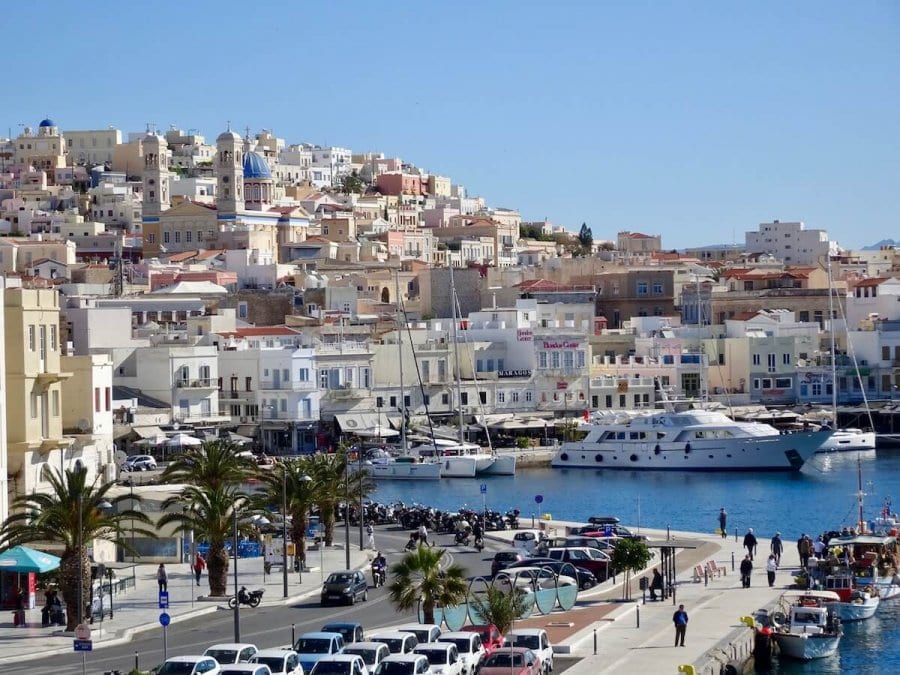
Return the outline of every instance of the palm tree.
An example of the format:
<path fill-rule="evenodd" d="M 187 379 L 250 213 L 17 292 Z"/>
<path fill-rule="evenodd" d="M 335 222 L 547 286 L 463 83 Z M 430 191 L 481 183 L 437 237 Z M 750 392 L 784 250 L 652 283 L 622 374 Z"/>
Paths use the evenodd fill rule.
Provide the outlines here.
<path fill-rule="evenodd" d="M 445 550 L 426 547 L 420 545 L 391 568 L 392 580 L 389 586 L 389 597 L 399 611 L 408 611 L 414 609 L 421 601 L 424 623 L 435 623 L 435 607 L 448 607 L 457 605 L 466 598 L 468 586 L 465 571 L 459 564 L 453 564 L 442 570 L 441 563 Z"/>
<path fill-rule="evenodd" d="M 527 608 L 524 598 L 525 594 L 523 590 L 516 588 L 506 591 L 494 586 L 488 586 L 483 596 L 473 598 L 472 603 L 473 608 L 478 615 L 483 618 L 483 623 L 496 625 L 501 634 L 506 634 L 511 628 L 516 620 L 524 614 Z"/>
<path fill-rule="evenodd" d="M 230 484 L 240 484 L 257 473 L 257 466 L 250 458 L 240 454 L 241 447 L 223 438 L 210 441 L 205 441 L 202 445 L 190 448 L 168 465 L 162 475 L 162 482 L 170 484 L 177 483 L 208 487 L 215 489 Z"/>
<path fill-rule="evenodd" d="M 321 454 L 312 456 L 312 473 L 309 474 L 315 483 L 314 491 L 324 538 L 324 545 L 329 546 L 333 544 L 337 507 L 339 503 L 348 500 L 352 503 L 359 503 L 375 490 L 375 485 L 367 471 L 352 468 L 346 449 L 342 448 L 333 454 Z"/>
<path fill-rule="evenodd" d="M 313 478 L 313 460 L 311 456 L 304 456 L 293 461 L 285 462 L 271 471 L 262 475 L 266 488 L 263 498 L 265 507 L 272 507 L 281 511 L 284 497 L 283 490 L 286 494 L 287 510 L 291 518 L 290 535 L 297 548 L 296 556 L 301 561 L 305 560 L 305 539 L 308 526 L 310 509 L 317 503 L 316 484 Z"/>
<path fill-rule="evenodd" d="M 210 596 L 226 596 L 229 555 L 225 545 L 233 536 L 235 518 L 241 519 L 249 510 L 249 497 L 234 485 L 223 484 L 216 487 L 189 485 L 185 486 L 178 495 L 169 498 L 162 503 L 163 510 L 179 507 L 162 515 L 158 523 L 159 528 L 174 523 L 176 532 L 182 533 L 193 532 L 196 538 L 209 543 L 207 562 Z M 248 526 L 239 522 L 239 529 L 246 530 Z M 188 507 L 182 509 L 185 503 Z"/>
<path fill-rule="evenodd" d="M 133 527 L 133 523 L 151 525 L 147 515 L 131 508 L 120 508 L 121 503 L 141 502 L 140 495 L 125 494 L 110 496 L 114 482 L 101 482 L 99 476 L 91 483 L 87 483 L 87 472 L 83 470 L 66 470 L 64 474 L 47 469 L 44 474 L 51 487 L 50 492 L 17 496 L 12 505 L 12 513 L 3 524 L 0 539 L 9 546 L 38 542 L 63 545 L 59 573 L 59 586 L 66 604 L 67 630 L 71 631 L 85 619 L 86 601 L 79 611 L 78 604 L 79 575 L 83 589 L 91 589 L 90 566 L 86 548 L 96 539 L 116 542 L 131 553 L 128 538 L 123 535 L 126 529 L 147 537 L 156 538 L 156 533 L 147 528 Z"/>

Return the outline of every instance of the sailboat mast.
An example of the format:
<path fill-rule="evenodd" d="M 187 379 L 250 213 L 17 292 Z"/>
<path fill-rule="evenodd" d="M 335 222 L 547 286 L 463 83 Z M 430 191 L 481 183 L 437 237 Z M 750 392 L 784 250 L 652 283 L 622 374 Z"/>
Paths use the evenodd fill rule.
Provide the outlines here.
<path fill-rule="evenodd" d="M 452 262 L 449 266 L 450 278 L 451 325 L 451 335 L 453 344 L 454 356 L 454 366 L 456 386 L 459 430 L 459 440 L 460 444 L 464 443 L 464 437 L 463 414 L 461 392 L 461 376 L 458 349 L 457 326 L 456 299 L 456 293 Z"/>
<path fill-rule="evenodd" d="M 405 400 L 404 380 L 402 339 L 404 324 L 403 315 L 401 305 L 399 277 L 399 269 L 395 275 L 395 285 L 397 316 L 397 337 L 399 364 L 400 394 L 401 426 L 401 442 L 402 453 L 405 457 L 408 453 L 406 422 L 407 418 L 407 412 Z"/>
<path fill-rule="evenodd" d="M 866 530 L 864 516 L 864 495 L 862 481 L 861 460 L 859 456 L 857 456 L 858 474 L 858 508 L 859 512 L 858 516 L 858 528 L 860 534 L 864 534 Z"/>
<path fill-rule="evenodd" d="M 835 337 L 834 314 L 833 286 L 831 260 L 830 252 L 827 257 L 828 289 L 829 322 L 830 338 L 831 362 L 832 396 L 832 429 L 836 431 L 838 427 L 837 420 L 837 394 L 836 361 L 836 348 Z"/>

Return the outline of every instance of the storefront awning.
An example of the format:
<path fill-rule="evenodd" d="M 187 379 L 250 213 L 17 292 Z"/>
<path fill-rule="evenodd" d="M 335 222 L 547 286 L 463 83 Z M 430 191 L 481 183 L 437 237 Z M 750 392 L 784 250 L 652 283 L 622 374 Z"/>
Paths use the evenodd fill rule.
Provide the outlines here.
<path fill-rule="evenodd" d="M 396 436 L 398 432 L 391 429 L 387 426 L 387 420 L 386 415 L 379 415 L 376 413 L 345 413 L 335 415 L 336 420 L 341 429 L 342 433 L 370 437 L 379 436 L 383 437 Z"/>
<path fill-rule="evenodd" d="M 142 427 L 133 427 L 133 431 L 140 439 L 148 439 L 166 435 L 159 426 L 144 426 Z"/>

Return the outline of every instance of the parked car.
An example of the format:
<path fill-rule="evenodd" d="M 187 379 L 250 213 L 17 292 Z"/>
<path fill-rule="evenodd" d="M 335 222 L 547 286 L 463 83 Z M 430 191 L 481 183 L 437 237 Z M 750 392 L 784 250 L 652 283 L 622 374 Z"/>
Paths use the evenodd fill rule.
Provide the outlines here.
<path fill-rule="evenodd" d="M 477 669 L 480 665 L 485 655 L 485 651 L 479 634 L 475 632 L 463 631 L 446 632 L 440 636 L 438 641 L 456 645 L 462 665 L 462 671 L 463 675 L 474 675 Z"/>
<path fill-rule="evenodd" d="M 595 537 L 612 537 L 632 539 L 643 541 L 647 540 L 646 536 L 633 533 L 625 526 L 613 524 L 607 525 L 590 525 L 585 527 L 597 528 L 593 531 L 584 532 L 582 536 Z"/>
<path fill-rule="evenodd" d="M 390 651 L 387 645 L 381 642 L 364 641 L 366 642 L 355 642 L 345 647 L 342 653 L 347 654 L 355 654 L 361 657 L 367 668 L 370 673 L 374 673 L 378 666 L 386 657 L 390 655 Z"/>
<path fill-rule="evenodd" d="M 481 638 L 482 644 L 485 650 L 485 656 L 489 656 L 495 649 L 502 645 L 503 637 L 497 627 L 492 624 L 481 625 L 468 625 L 463 627 L 461 631 L 477 632 Z"/>
<path fill-rule="evenodd" d="M 596 576 L 589 570 L 575 564 L 571 564 L 552 558 L 547 558 L 533 558 L 508 566 L 505 571 L 510 573 L 517 568 L 530 566 L 550 569 L 555 573 L 571 577 L 574 573 L 579 589 L 585 590 L 594 586 L 598 583 Z"/>
<path fill-rule="evenodd" d="M 439 626 L 432 624 L 406 624 L 395 628 L 395 630 L 403 632 L 410 632 L 417 636 L 418 644 L 430 643 L 437 641 L 441 634 L 441 630 Z"/>
<path fill-rule="evenodd" d="M 537 550 L 539 541 L 544 537 L 543 533 L 537 530 L 520 530 L 514 535 L 512 544 L 515 549 L 523 551 L 529 555 L 534 555 Z"/>
<path fill-rule="evenodd" d="M 564 562 L 569 562 L 576 566 L 589 570 L 599 582 L 605 581 L 611 574 L 611 564 L 610 557 L 604 552 L 588 547 L 571 547 L 569 548 L 551 548 L 548 552 L 548 557 Z"/>
<path fill-rule="evenodd" d="M 135 471 L 157 470 L 157 462 L 151 455 L 133 455 L 126 458 L 121 469 L 128 472 Z"/>
<path fill-rule="evenodd" d="M 218 675 L 220 672 L 220 665 L 213 657 L 192 655 L 168 658 L 155 672 L 156 675 Z"/>
<path fill-rule="evenodd" d="M 259 651 L 250 659 L 250 663 L 266 665 L 270 670 L 273 675 L 304 675 L 300 662 L 299 655 L 294 651 L 290 649 L 265 649 Z"/>
<path fill-rule="evenodd" d="M 366 667 L 361 657 L 354 654 L 338 654 L 324 657 L 316 662 L 312 669 L 310 675 L 369 675 Z"/>
<path fill-rule="evenodd" d="M 541 675 L 543 668 L 538 655 L 530 649 L 512 647 L 500 647 L 483 663 L 478 675 Z"/>
<path fill-rule="evenodd" d="M 521 647 L 532 650 L 540 657 L 544 673 L 550 673 L 553 669 L 553 648 L 546 630 L 538 628 L 532 629 L 513 629 L 504 637 L 504 646 Z"/>
<path fill-rule="evenodd" d="M 241 663 L 247 663 L 259 651 L 255 645 L 248 643 L 223 643 L 214 645 L 205 650 L 204 655 L 212 657 L 221 665 Z"/>
<path fill-rule="evenodd" d="M 571 536 L 556 537 L 542 541 L 539 546 L 537 555 L 547 557 L 547 551 L 551 548 L 584 547 L 589 547 L 604 551 L 610 551 L 615 545 L 616 537 L 608 538 L 584 536 Z"/>
<path fill-rule="evenodd" d="M 427 675 L 429 672 L 429 663 L 426 657 L 420 654 L 392 654 L 383 660 L 376 670 L 375 675 Z"/>
<path fill-rule="evenodd" d="M 588 518 L 587 522 L 592 525 L 618 525 L 620 522 L 620 518 L 613 516 L 595 515 Z"/>
<path fill-rule="evenodd" d="M 558 574 L 550 570 L 535 566 L 525 566 L 502 571 L 495 580 L 495 584 L 508 589 L 515 585 L 515 587 L 523 590 L 548 589 L 566 585 L 577 586 L 576 578 L 563 574 Z"/>
<path fill-rule="evenodd" d="M 388 646 L 391 654 L 409 654 L 418 643 L 417 637 L 412 632 L 390 631 L 383 631 L 369 636 L 369 640 L 373 642 L 380 642 Z"/>
<path fill-rule="evenodd" d="M 362 625 L 354 622 L 337 622 L 327 624 L 321 628 L 321 632 L 331 632 L 340 633 L 343 638 L 345 646 L 365 639 Z"/>
<path fill-rule="evenodd" d="M 272 671 L 265 664 L 241 663 L 239 664 L 231 664 L 222 666 L 219 672 L 223 674 L 242 675 L 272 675 Z"/>
<path fill-rule="evenodd" d="M 526 556 L 522 551 L 513 549 L 514 550 L 504 550 L 496 552 L 491 563 L 491 575 L 494 576 L 500 571 L 510 564 L 524 560 Z"/>
<path fill-rule="evenodd" d="M 451 643 L 436 642 L 417 645 L 414 649 L 412 653 L 424 655 L 429 661 L 429 675 L 461 675 L 463 665 L 458 652 L 456 645 Z"/>
<path fill-rule="evenodd" d="M 343 638 L 339 633 L 323 632 L 307 632 L 298 637 L 294 645 L 294 651 L 298 654 L 304 673 L 308 673 L 319 659 L 328 656 L 341 653 L 344 647 Z"/>
<path fill-rule="evenodd" d="M 362 571 L 345 570 L 331 573 L 324 582 L 321 593 L 321 604 L 325 606 L 334 603 L 341 603 L 351 605 L 355 604 L 358 599 L 367 600 L 368 581 Z"/>

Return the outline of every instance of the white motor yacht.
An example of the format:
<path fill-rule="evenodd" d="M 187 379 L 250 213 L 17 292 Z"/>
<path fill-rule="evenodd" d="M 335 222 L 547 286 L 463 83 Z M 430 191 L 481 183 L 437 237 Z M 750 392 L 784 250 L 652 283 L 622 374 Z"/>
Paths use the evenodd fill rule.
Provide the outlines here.
<path fill-rule="evenodd" d="M 773 616 L 773 637 L 783 657 L 806 661 L 827 657 L 836 653 L 842 636 L 842 630 L 839 618 L 825 606 L 827 602 L 839 600 L 838 594 L 828 591 L 790 591 L 783 594 L 780 604 L 788 613 L 776 612 Z"/>

